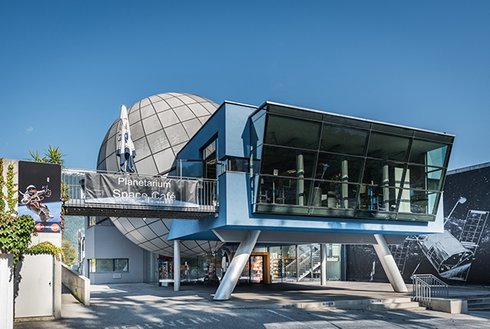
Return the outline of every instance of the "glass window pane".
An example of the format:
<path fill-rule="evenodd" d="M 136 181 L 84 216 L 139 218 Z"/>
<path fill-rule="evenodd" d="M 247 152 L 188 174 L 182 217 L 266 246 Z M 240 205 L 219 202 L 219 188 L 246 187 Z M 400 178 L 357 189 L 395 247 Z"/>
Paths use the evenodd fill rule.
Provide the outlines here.
<path fill-rule="evenodd" d="M 409 139 L 407 138 L 383 134 L 373 132 L 371 133 L 368 151 L 368 156 L 370 157 L 388 160 L 405 161 L 406 159 L 408 148 L 409 143 Z"/>
<path fill-rule="evenodd" d="M 360 203 L 359 208 L 362 210 L 375 211 L 392 212 L 396 212 L 398 195 L 401 190 L 393 188 L 379 186 L 361 185 L 360 190 Z"/>
<path fill-rule="evenodd" d="M 311 152 L 277 147 L 264 146 L 262 158 L 262 174 L 281 176 L 290 176 L 297 177 L 303 173 L 306 178 L 313 178 L 314 169 L 315 153 Z"/>
<path fill-rule="evenodd" d="M 403 174 L 404 168 L 402 164 L 397 164 L 383 161 L 368 159 L 365 167 L 362 182 L 366 184 L 383 186 L 387 185 L 393 187 L 400 187 Z"/>
<path fill-rule="evenodd" d="M 357 208 L 357 202 L 356 198 L 359 185 L 355 184 L 326 182 L 324 181 L 316 181 L 313 191 L 312 200 L 311 205 L 315 207 L 321 207 L 341 209 L 352 209 Z"/>
<path fill-rule="evenodd" d="M 410 162 L 415 163 L 433 166 L 443 167 L 445 163 L 448 147 L 447 145 L 438 143 L 419 140 L 413 140 L 410 156 Z"/>
<path fill-rule="evenodd" d="M 366 131 L 328 124 L 324 124 L 323 129 L 321 143 L 321 150 L 325 151 L 356 155 L 364 155 L 364 151 L 368 132 Z"/>
<path fill-rule="evenodd" d="M 420 189 L 429 190 L 434 190 L 439 191 L 441 188 L 443 174 L 442 173 L 442 169 L 435 167 L 427 167 L 423 166 L 409 165 L 407 173 L 405 179 L 404 188 Z"/>
<path fill-rule="evenodd" d="M 363 165 L 364 160 L 360 158 L 332 154 L 320 153 L 318 163 L 316 174 L 316 179 L 355 182 L 359 182 L 361 169 Z"/>
<path fill-rule="evenodd" d="M 91 274 L 92 273 L 96 272 L 96 260 L 94 259 L 89 259 L 89 265 Z"/>
<path fill-rule="evenodd" d="M 234 158 L 229 158 L 227 164 L 227 171 L 244 172 L 249 172 L 249 166 L 250 160 L 248 159 L 242 158 L 238 158 L 232 157 Z"/>
<path fill-rule="evenodd" d="M 443 170 L 442 170 L 438 168 L 428 167 L 427 178 L 427 189 L 429 190 L 433 190 L 440 191 L 442 188 L 442 179 L 444 175 L 443 174 Z"/>
<path fill-rule="evenodd" d="M 310 191 L 312 180 L 289 178 L 270 176 L 261 176 L 260 181 L 259 198 L 258 203 L 267 204 L 295 205 L 304 206 L 308 205 Z"/>
<path fill-rule="evenodd" d="M 265 143 L 271 144 L 310 149 L 318 149 L 320 129 L 320 123 L 272 115 L 268 116 L 265 140 Z"/>
<path fill-rule="evenodd" d="M 129 270 L 129 260 L 127 259 L 114 259 L 114 271 L 117 272 L 128 272 Z"/>
<path fill-rule="evenodd" d="M 96 272 L 112 272 L 113 270 L 113 259 L 96 259 Z"/>
<path fill-rule="evenodd" d="M 409 212 L 422 214 L 427 214 L 428 212 L 428 193 L 425 191 L 409 190 L 410 198 L 406 203 L 410 206 L 409 210 L 411 210 Z M 408 212 L 405 208 L 402 209 L 402 207 L 400 204 L 400 212 Z"/>

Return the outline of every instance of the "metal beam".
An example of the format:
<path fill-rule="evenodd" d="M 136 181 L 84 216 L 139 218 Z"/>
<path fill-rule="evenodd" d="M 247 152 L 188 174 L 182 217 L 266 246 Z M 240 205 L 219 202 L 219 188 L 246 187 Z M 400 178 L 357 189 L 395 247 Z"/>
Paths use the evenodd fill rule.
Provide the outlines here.
<path fill-rule="evenodd" d="M 228 300 L 237 284 L 241 274 L 246 264 L 247 263 L 254 248 L 257 240 L 260 234 L 260 230 L 252 230 L 254 231 L 249 231 L 244 240 L 240 244 L 217 290 L 213 299 L 216 300 Z"/>
<path fill-rule="evenodd" d="M 378 257 L 387 276 L 395 292 L 408 292 L 407 287 L 392 255 L 389 249 L 384 236 L 381 234 L 374 234 L 377 244 L 373 245 Z"/>
<path fill-rule="evenodd" d="M 321 285 L 323 286 L 327 284 L 327 245 L 323 243 L 320 244 L 321 260 Z"/>
<path fill-rule="evenodd" d="M 176 292 L 180 290 L 180 266 L 181 262 L 180 257 L 180 241 L 178 240 L 174 240 L 174 260 L 173 258 L 174 264 L 174 291 L 176 291 Z"/>

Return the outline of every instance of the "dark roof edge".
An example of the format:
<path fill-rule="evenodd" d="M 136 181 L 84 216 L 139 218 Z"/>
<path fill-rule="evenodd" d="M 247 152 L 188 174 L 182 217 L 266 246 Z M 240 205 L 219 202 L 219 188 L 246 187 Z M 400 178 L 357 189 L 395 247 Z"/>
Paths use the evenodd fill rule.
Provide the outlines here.
<path fill-rule="evenodd" d="M 259 107 L 261 108 L 267 105 L 271 105 L 282 106 L 300 110 L 313 112 L 321 114 L 324 114 L 341 117 L 349 119 L 357 120 L 384 125 L 393 126 L 413 130 L 434 134 L 450 136 L 450 137 L 454 137 L 456 135 L 445 132 L 439 132 L 426 129 L 418 128 L 397 124 L 390 123 L 369 119 L 362 118 L 341 114 L 330 112 L 313 109 L 292 105 L 276 102 L 270 101 L 266 101 Z"/>
<path fill-rule="evenodd" d="M 485 168 L 490 167 L 490 162 L 485 162 L 487 163 L 483 163 L 475 165 L 465 167 L 451 170 L 450 169 L 447 173 L 447 175 L 456 174 L 462 173 L 474 170 L 482 169 Z"/>

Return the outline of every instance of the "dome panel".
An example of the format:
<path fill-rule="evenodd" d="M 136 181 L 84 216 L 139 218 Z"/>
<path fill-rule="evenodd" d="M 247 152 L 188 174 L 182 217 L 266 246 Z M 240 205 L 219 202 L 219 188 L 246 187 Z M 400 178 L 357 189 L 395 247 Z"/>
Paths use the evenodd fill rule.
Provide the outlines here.
<path fill-rule="evenodd" d="M 168 148 L 154 155 L 154 158 L 156 162 L 158 171 L 163 172 L 167 170 L 171 167 L 173 163 L 174 153 L 171 148 Z"/>
<path fill-rule="evenodd" d="M 162 130 L 162 124 L 161 126 L 160 121 L 157 116 L 158 115 L 154 115 L 142 120 L 145 132 L 147 135 L 152 133 L 158 130 Z"/>
<path fill-rule="evenodd" d="M 130 130 L 132 138 L 133 141 L 137 140 L 141 138 L 145 135 L 145 133 L 143 129 L 142 123 L 141 121 L 137 121 L 137 122 L 131 125 L 130 126 Z"/>
<path fill-rule="evenodd" d="M 169 139 L 170 145 L 172 146 L 187 142 L 189 138 L 182 124 L 178 122 L 178 124 L 166 128 L 167 135 Z"/>
<path fill-rule="evenodd" d="M 189 104 L 196 103 L 196 100 L 190 97 L 185 95 L 181 95 L 180 97 L 179 95 L 179 99 L 185 103 L 185 104 Z"/>
<path fill-rule="evenodd" d="M 128 113 L 128 117 L 130 124 L 132 124 L 140 120 L 141 120 L 140 110 L 139 106 L 138 108 L 136 108 L 132 111 Z M 117 124 L 116 127 L 117 129 Z"/>
<path fill-rule="evenodd" d="M 189 104 L 188 106 L 197 117 L 207 115 L 209 115 L 209 113 L 207 109 L 203 106 L 201 104 L 195 103 L 193 104 Z"/>
<path fill-rule="evenodd" d="M 146 106 L 151 104 L 149 96 L 148 98 L 145 98 L 140 101 L 140 107 L 142 108 Z"/>
<path fill-rule="evenodd" d="M 200 128 L 202 125 L 200 121 L 196 118 L 193 119 L 182 123 L 186 131 L 189 136 L 193 136 Z"/>
<path fill-rule="evenodd" d="M 136 163 L 135 161 L 135 165 L 137 165 L 137 170 L 138 174 L 147 175 L 153 175 L 151 174 L 157 172 L 157 168 L 155 164 L 153 156 L 149 156 L 145 158 Z"/>
<path fill-rule="evenodd" d="M 168 127 L 180 122 L 179 119 L 175 113 L 170 108 L 170 110 L 163 112 L 159 113 L 158 116 L 163 126 L 164 127 Z"/>
<path fill-rule="evenodd" d="M 167 139 L 159 133 L 157 132 L 147 136 L 148 141 L 151 151 L 152 154 L 156 154 L 161 151 L 170 147 L 170 145 Z"/>
<path fill-rule="evenodd" d="M 175 114 L 177 115 L 181 122 L 182 121 L 186 121 L 196 117 L 195 116 L 195 115 L 187 106 L 183 105 L 185 106 L 178 107 L 174 109 Z"/>
<path fill-rule="evenodd" d="M 135 162 L 140 161 L 141 161 L 142 158 L 145 158 L 152 154 L 148 144 L 147 139 L 144 137 L 143 137 L 135 141 L 134 142 L 134 146 L 137 151 L 137 155 L 139 156 L 139 160 L 136 160 L 135 158 Z"/>
<path fill-rule="evenodd" d="M 158 113 L 163 112 L 171 108 L 170 107 L 165 101 L 161 100 L 161 101 L 157 103 L 153 103 L 153 106 L 156 112 Z"/>
<path fill-rule="evenodd" d="M 140 110 L 141 114 L 141 118 L 144 119 L 155 114 L 157 114 L 156 113 L 152 105 L 150 103 L 150 105 L 143 107 Z"/>
<path fill-rule="evenodd" d="M 155 105 L 155 103 L 162 102 L 162 98 L 158 97 L 158 95 L 153 95 L 149 97 L 148 97 L 152 104 Z"/>
<path fill-rule="evenodd" d="M 179 107 L 185 104 L 184 103 L 184 102 L 179 99 L 180 98 L 174 97 L 172 98 L 166 99 L 166 102 L 173 108 Z"/>

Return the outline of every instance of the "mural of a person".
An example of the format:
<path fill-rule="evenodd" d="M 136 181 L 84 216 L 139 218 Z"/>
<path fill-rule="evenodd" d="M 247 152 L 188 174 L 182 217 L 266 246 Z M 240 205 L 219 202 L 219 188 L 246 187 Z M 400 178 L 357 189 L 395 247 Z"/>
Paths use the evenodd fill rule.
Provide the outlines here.
<path fill-rule="evenodd" d="M 44 204 L 42 202 L 45 198 L 49 198 L 51 195 L 51 191 L 47 186 L 43 186 L 41 190 L 39 190 L 33 185 L 29 185 L 24 193 L 20 192 L 22 195 L 21 204 L 25 205 L 26 207 L 37 215 L 38 215 L 41 221 L 44 222 L 54 217 L 49 214 L 49 208 Z"/>

